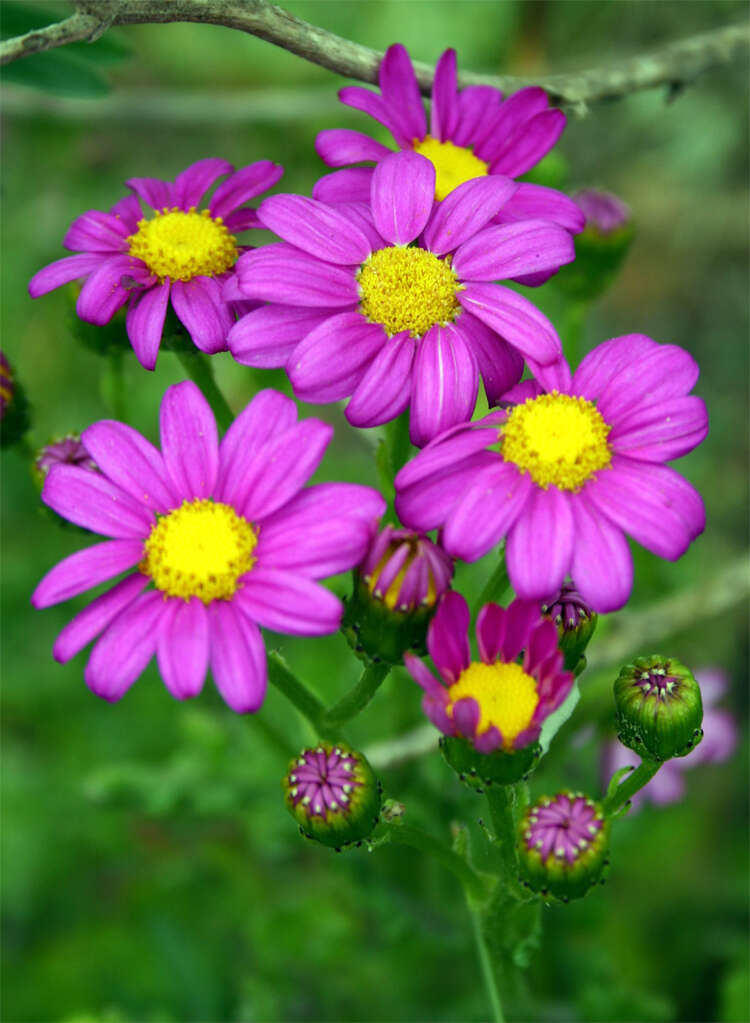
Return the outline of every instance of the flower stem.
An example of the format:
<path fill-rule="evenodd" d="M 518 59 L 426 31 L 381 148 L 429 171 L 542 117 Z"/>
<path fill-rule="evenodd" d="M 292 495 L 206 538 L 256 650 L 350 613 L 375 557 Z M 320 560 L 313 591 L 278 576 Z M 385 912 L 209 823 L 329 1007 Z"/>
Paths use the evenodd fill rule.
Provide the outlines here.
<path fill-rule="evenodd" d="M 603 802 L 602 807 L 606 816 L 610 816 L 631 799 L 633 795 L 647 784 L 663 764 L 659 762 L 643 759 L 641 763 Z"/>
<path fill-rule="evenodd" d="M 506 592 L 509 586 L 509 579 L 504 551 L 499 554 L 499 561 L 495 569 L 477 599 L 474 608 L 475 615 L 486 604 L 490 602 L 496 602 L 502 599 Z"/>
<path fill-rule="evenodd" d="M 407 461 L 411 452 L 411 444 L 409 436 L 409 411 L 407 410 L 395 419 L 386 424 L 385 430 L 387 447 L 389 452 L 392 472 L 394 478 Z"/>
<path fill-rule="evenodd" d="M 360 680 L 354 687 L 324 713 L 324 724 L 336 726 L 349 720 L 363 710 L 374 696 L 378 689 L 389 673 L 391 666 L 383 662 L 375 663 L 370 662 L 365 668 Z"/>
<path fill-rule="evenodd" d="M 478 873 L 468 862 L 465 857 L 454 851 L 435 837 L 419 828 L 398 821 L 384 825 L 386 831 L 382 834 L 388 841 L 412 847 L 434 858 L 461 881 L 470 907 L 478 909 L 487 902 L 492 892 L 495 879 Z"/>
<path fill-rule="evenodd" d="M 269 680 L 296 708 L 309 722 L 317 734 L 328 737 L 331 731 L 323 725 L 325 709 L 323 704 L 315 694 L 291 672 L 283 657 L 277 651 L 272 651 L 267 654 L 268 674 Z"/>
<path fill-rule="evenodd" d="M 213 411 L 219 428 L 224 431 L 229 428 L 235 418 L 230 407 L 216 383 L 210 360 L 205 354 L 196 349 L 193 353 L 175 349 L 175 353 L 190 379 L 198 385 Z"/>
<path fill-rule="evenodd" d="M 581 348 L 586 317 L 589 309 L 589 303 L 584 300 L 571 299 L 567 304 L 563 327 L 563 350 L 568 363 L 574 368 L 579 364 L 581 355 Z"/>
<path fill-rule="evenodd" d="M 484 937 L 480 912 L 469 904 L 469 912 L 483 980 L 492 1009 L 494 1023 L 504 1023 L 504 1016 L 492 963 Z"/>

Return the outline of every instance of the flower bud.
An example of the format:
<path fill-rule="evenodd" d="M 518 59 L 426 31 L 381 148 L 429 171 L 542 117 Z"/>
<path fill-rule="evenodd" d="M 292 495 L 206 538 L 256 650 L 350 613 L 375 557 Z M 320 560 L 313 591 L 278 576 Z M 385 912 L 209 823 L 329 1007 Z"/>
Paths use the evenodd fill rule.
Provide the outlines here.
<path fill-rule="evenodd" d="M 644 758 L 659 761 L 667 760 L 675 756 L 685 756 L 695 747 L 702 737 L 701 727 L 703 712 L 700 689 L 691 672 L 677 660 L 659 655 L 635 658 L 633 663 L 622 668 L 614 686 L 618 737 L 623 744 Z"/>
<path fill-rule="evenodd" d="M 0 418 L 2 425 L 0 436 L 0 447 L 5 448 L 11 446 L 21 440 L 28 429 L 30 424 L 29 405 L 23 389 L 16 378 L 10 365 L 4 354 L 0 350 Z"/>
<path fill-rule="evenodd" d="M 34 460 L 32 472 L 40 488 L 43 484 L 49 470 L 52 466 L 60 464 L 71 465 L 98 473 L 98 467 L 85 447 L 78 434 L 70 433 L 61 438 L 51 441 L 39 450 Z"/>
<path fill-rule="evenodd" d="M 499 784 L 513 784 L 527 777 L 534 769 L 542 753 L 542 746 L 537 742 L 533 742 L 526 746 L 508 751 L 501 747 L 489 753 L 480 753 L 469 740 L 461 736 L 443 736 L 440 740 L 440 747 L 445 760 L 459 776 L 460 780 L 469 787 L 481 792 L 488 786 Z"/>
<path fill-rule="evenodd" d="M 450 584 L 453 573 L 453 562 L 442 549 L 422 534 L 388 525 L 375 537 L 365 558 L 354 574 L 354 591 L 347 604 L 342 627 L 354 649 L 372 659 L 401 664 L 404 652 L 409 649 L 424 653 L 426 632 L 438 599 Z"/>
<path fill-rule="evenodd" d="M 575 238 L 576 260 L 564 268 L 555 277 L 556 285 L 571 298 L 585 301 L 594 299 L 608 288 L 624 259 L 634 235 L 634 231 L 629 210 L 625 203 L 613 194 L 592 189 L 580 191 L 572 197 L 586 218 L 585 229 Z"/>
<path fill-rule="evenodd" d="M 332 744 L 323 741 L 316 746 L 304 750 L 290 764 L 282 783 L 287 807 L 299 825 L 301 833 L 329 847 L 338 849 L 359 841 L 370 835 L 378 821 L 381 803 L 381 786 L 363 754 L 354 751 L 342 743 Z"/>
<path fill-rule="evenodd" d="M 564 668 L 573 672 L 582 657 L 595 630 L 599 616 L 584 601 L 572 583 L 564 583 L 558 593 L 542 605 L 542 614 L 552 620 L 558 628 L 559 646 L 564 655 Z"/>
<path fill-rule="evenodd" d="M 596 883 L 601 880 L 607 864 L 608 835 L 609 827 L 600 805 L 581 793 L 562 792 L 553 797 L 545 797 L 526 809 L 520 821 L 517 845 L 521 882 L 544 897 L 551 895 L 563 901 L 581 897 Z"/>

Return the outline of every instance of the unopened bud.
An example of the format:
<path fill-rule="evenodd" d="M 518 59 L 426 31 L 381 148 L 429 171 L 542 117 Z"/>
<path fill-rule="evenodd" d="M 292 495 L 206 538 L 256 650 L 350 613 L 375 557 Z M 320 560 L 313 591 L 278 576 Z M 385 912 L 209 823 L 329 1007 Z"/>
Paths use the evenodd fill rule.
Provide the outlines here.
<path fill-rule="evenodd" d="M 690 670 L 674 658 L 653 655 L 634 659 L 633 663 L 623 667 L 614 685 L 618 735 L 621 742 L 644 758 L 660 761 L 688 754 L 702 738 L 701 727 L 703 712 L 700 689 Z"/>
<path fill-rule="evenodd" d="M 595 884 L 601 880 L 607 864 L 608 825 L 600 805 L 581 793 L 562 792 L 553 797 L 544 797 L 528 808 L 520 819 L 517 846 L 521 882 L 544 897 L 553 896 L 563 901 L 581 897 Z"/>
<path fill-rule="evenodd" d="M 333 744 L 321 741 L 317 746 L 303 750 L 290 764 L 282 783 L 287 807 L 299 825 L 302 834 L 327 846 L 338 849 L 364 839 L 370 835 L 378 821 L 381 803 L 381 787 L 364 755 L 354 751 L 343 743 Z"/>
<path fill-rule="evenodd" d="M 558 593 L 542 605 L 542 613 L 553 621 L 558 628 L 559 646 L 564 655 L 564 665 L 567 670 L 574 670 L 582 657 L 595 630 L 599 616 L 586 604 L 572 583 L 564 583 Z"/>
<path fill-rule="evenodd" d="M 574 240 L 576 255 L 575 261 L 562 269 L 555 277 L 556 286 L 572 298 L 587 301 L 595 298 L 610 285 L 624 259 L 634 235 L 630 211 L 626 204 L 613 194 L 587 188 L 572 197 L 586 218 L 585 228 Z"/>
<path fill-rule="evenodd" d="M 347 604 L 342 627 L 353 648 L 370 658 L 400 665 L 406 649 L 424 653 L 427 628 L 438 599 L 449 587 L 453 573 L 453 562 L 443 549 L 422 534 L 388 525 L 375 537 L 365 558 L 354 574 L 354 591 Z"/>

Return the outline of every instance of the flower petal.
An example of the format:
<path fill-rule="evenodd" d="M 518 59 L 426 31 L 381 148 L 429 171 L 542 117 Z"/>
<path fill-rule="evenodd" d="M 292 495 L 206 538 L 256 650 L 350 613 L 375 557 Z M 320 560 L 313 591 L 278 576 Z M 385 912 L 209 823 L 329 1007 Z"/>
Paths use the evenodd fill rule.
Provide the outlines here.
<path fill-rule="evenodd" d="M 80 319 L 98 325 L 106 325 L 128 299 L 129 291 L 122 285 L 122 278 L 128 274 L 133 264 L 142 265 L 131 257 L 124 256 L 100 257 L 100 264 L 97 269 L 92 270 L 84 283 L 76 303 L 76 312 Z"/>
<path fill-rule="evenodd" d="M 552 362 L 543 365 L 527 355 L 526 360 L 529 371 L 533 374 L 535 381 L 544 391 L 549 392 L 556 390 L 560 393 L 571 394 L 572 384 L 572 377 L 570 369 L 565 357 L 561 354 Z"/>
<path fill-rule="evenodd" d="M 530 600 L 514 599 L 508 607 L 504 633 L 500 652 L 503 660 L 509 663 L 515 661 L 521 652 L 527 645 L 533 629 L 542 620 L 541 609 L 538 600 Z"/>
<path fill-rule="evenodd" d="M 538 86 L 531 86 L 520 90 L 507 97 L 499 106 L 490 102 L 486 103 L 479 136 L 475 142 L 475 150 L 480 157 L 491 162 L 502 152 L 508 141 L 534 117 L 548 109 L 549 102 L 546 92 Z"/>
<path fill-rule="evenodd" d="M 456 51 L 448 48 L 441 56 L 436 64 L 431 96 L 431 114 L 430 135 L 434 138 L 444 141 L 451 138 L 459 117 L 456 69 Z"/>
<path fill-rule="evenodd" d="M 104 420 L 93 424 L 82 433 L 82 441 L 99 468 L 108 478 L 138 502 L 162 515 L 180 504 L 180 499 L 170 484 L 163 458 L 157 449 L 137 431 L 126 424 L 112 420 Z"/>
<path fill-rule="evenodd" d="M 328 166 L 341 167 L 354 163 L 365 161 L 379 161 L 391 151 L 387 147 L 368 136 L 360 132 L 347 129 L 332 129 L 319 132 L 315 141 L 315 149 L 319 156 Z"/>
<path fill-rule="evenodd" d="M 476 561 L 495 546 L 511 528 L 523 510 L 532 488 L 529 476 L 522 474 L 510 463 L 496 462 L 492 467 L 484 471 L 464 490 L 460 492 L 446 519 L 442 540 L 443 546 L 452 556 L 468 562 Z"/>
<path fill-rule="evenodd" d="M 102 583 L 135 566 L 143 558 L 143 543 L 138 540 L 113 540 L 76 552 L 54 566 L 38 584 L 31 598 L 32 605 L 38 610 L 59 603 Z"/>
<path fill-rule="evenodd" d="M 364 522 L 371 530 L 386 508 L 385 500 L 378 491 L 363 485 L 343 483 L 325 483 L 307 487 L 264 523 L 263 539 L 276 538 L 290 529 L 305 529 L 307 522 L 324 521 L 328 518 L 346 517 L 358 522 Z"/>
<path fill-rule="evenodd" d="M 206 608 L 196 596 L 187 601 L 175 599 L 166 601 L 167 608 L 159 637 L 156 651 L 159 670 L 166 687 L 176 699 L 182 700 L 197 696 L 202 688 L 208 666 L 209 654 L 209 620 Z"/>
<path fill-rule="evenodd" d="M 467 86 L 460 90 L 457 98 L 458 114 L 451 138 L 455 145 L 475 148 L 486 134 L 488 122 L 492 124 L 498 111 L 504 94 L 492 86 Z"/>
<path fill-rule="evenodd" d="M 397 483 L 395 506 L 398 517 L 408 527 L 425 531 L 437 528 L 444 524 L 464 492 L 497 464 L 498 457 L 495 452 L 481 450 L 465 458 L 456 465 L 436 471 L 410 486 L 403 486 Z M 410 468 L 422 455 L 418 455 L 405 468 Z M 450 457 L 450 449 L 446 447 L 446 455 Z"/>
<path fill-rule="evenodd" d="M 384 103 L 390 114 L 407 140 L 424 138 L 427 130 L 427 123 L 424 106 L 410 57 L 405 47 L 400 42 L 390 46 L 385 53 L 379 69 L 379 82 Z"/>
<path fill-rule="evenodd" d="M 389 338 L 372 361 L 354 391 L 345 412 L 347 420 L 353 425 L 359 427 L 368 427 L 382 424 L 398 416 L 408 405 L 411 392 L 411 370 L 416 342 L 406 331 Z"/>
<path fill-rule="evenodd" d="M 126 240 L 130 232 L 122 220 L 111 214 L 96 210 L 90 210 L 74 220 L 67 232 L 63 241 L 63 246 L 71 251 L 125 253 L 128 248 Z"/>
<path fill-rule="evenodd" d="M 630 414 L 636 405 L 649 406 L 685 396 L 696 382 L 699 372 L 697 363 L 687 351 L 675 345 L 655 345 L 648 354 L 643 354 L 637 362 L 630 361 L 621 366 L 599 395 L 598 408 L 605 420 L 613 424 L 619 416 Z"/>
<path fill-rule="evenodd" d="M 344 607 L 336 596 L 318 583 L 289 571 L 267 568 L 259 564 L 244 577 L 242 589 L 235 598 L 245 614 L 265 628 L 288 635 L 315 636 L 335 632 L 339 627 Z"/>
<path fill-rule="evenodd" d="M 388 155 L 376 167 L 372 179 L 371 202 L 375 225 L 379 233 L 392 245 L 406 245 L 418 237 L 427 223 L 433 204 L 435 192 L 435 168 L 428 159 L 412 151 L 404 151 Z"/>
<path fill-rule="evenodd" d="M 483 662 L 491 665 L 496 661 L 502 649 L 503 639 L 505 633 L 507 614 L 506 609 L 494 603 L 488 603 L 482 607 L 478 614 L 476 624 L 476 630 L 478 649 Z"/>
<path fill-rule="evenodd" d="M 563 193 L 555 189 L 531 183 L 520 183 L 516 191 L 498 213 L 497 222 L 504 223 L 532 219 L 541 219 L 550 221 L 575 234 L 583 230 L 585 223 L 585 218 L 581 209 L 573 200 Z"/>
<path fill-rule="evenodd" d="M 369 206 L 371 191 L 371 186 L 374 168 L 367 167 L 363 168 L 349 168 L 333 172 L 320 178 L 313 187 L 312 192 L 313 198 L 322 201 L 331 203 L 352 201 L 357 202 L 366 202 Z"/>
<path fill-rule="evenodd" d="M 154 521 L 153 514 L 142 504 L 137 502 L 118 486 L 98 473 L 69 465 L 55 465 L 48 471 L 42 492 L 42 500 L 62 517 L 86 529 L 118 539 L 144 539 L 148 534 Z"/>
<path fill-rule="evenodd" d="M 118 701 L 142 673 L 155 653 L 161 625 L 168 605 L 160 591 L 149 591 L 137 597 L 109 626 L 93 648 L 84 672 L 85 682 L 95 694 L 110 702 Z"/>
<path fill-rule="evenodd" d="M 522 275 L 556 269 L 575 260 L 575 248 L 570 234 L 561 227 L 544 220 L 529 220 L 484 228 L 461 245 L 456 252 L 453 261 L 453 269 L 462 281 L 485 281 L 508 280 Z"/>
<path fill-rule="evenodd" d="M 262 705 L 267 685 L 267 669 L 265 648 L 258 627 L 237 609 L 233 602 L 214 601 L 208 609 L 210 633 L 210 664 L 215 683 L 223 699 L 231 709 L 239 713 L 255 712 Z"/>
<path fill-rule="evenodd" d="M 290 305 L 313 307 L 331 307 L 354 306 L 360 301 L 354 270 L 325 263 L 285 243 L 276 243 L 242 254 L 236 265 L 241 289 L 247 297 Z"/>
<path fill-rule="evenodd" d="M 142 199 L 155 210 L 162 210 L 172 208 L 175 204 L 173 187 L 171 183 L 155 178 L 132 178 L 125 181 L 126 185 Z"/>
<path fill-rule="evenodd" d="M 305 252 L 328 263 L 349 265 L 360 264 L 369 256 L 371 249 L 367 238 L 335 207 L 317 200 L 297 195 L 281 194 L 266 199 L 259 208 L 258 214 L 263 225 L 288 242 Z"/>
<path fill-rule="evenodd" d="M 60 663 L 66 663 L 98 635 L 126 608 L 134 601 L 151 580 L 140 573 L 134 573 L 122 580 L 109 590 L 97 598 L 68 623 L 58 636 L 53 647 L 53 657 Z"/>
<path fill-rule="evenodd" d="M 648 407 L 639 406 L 623 417 L 616 420 L 608 438 L 614 450 L 629 457 L 650 462 L 665 462 L 685 455 L 699 444 L 708 434 L 708 417 L 704 401 L 696 395 L 678 398 L 668 399 Z"/>
<path fill-rule="evenodd" d="M 467 602 L 460 594 L 452 590 L 446 592 L 441 599 L 436 613 L 428 629 L 427 646 L 431 657 L 443 679 L 451 685 L 457 680 L 463 670 L 469 666 L 471 659 L 468 635 L 470 620 L 470 614 Z"/>
<path fill-rule="evenodd" d="M 359 564 L 366 552 L 372 529 L 364 522 L 342 516 L 321 518 L 312 512 L 301 516 L 299 523 L 295 524 L 288 519 L 279 527 L 274 528 L 274 519 L 263 528 L 256 551 L 259 565 L 272 570 L 284 570 L 312 579 L 321 579 L 350 569 Z"/>
<path fill-rule="evenodd" d="M 130 299 L 126 320 L 127 333 L 139 361 L 147 370 L 154 370 L 162 337 L 170 291 L 170 281 L 166 281 L 162 284 L 134 293 Z"/>
<path fill-rule="evenodd" d="M 571 505 L 574 519 L 575 535 L 571 574 L 584 600 L 598 613 L 606 613 L 617 610 L 627 602 L 632 588 L 633 576 L 633 563 L 629 547 L 621 529 L 599 512 L 584 492 L 572 496 Z"/>
<path fill-rule="evenodd" d="M 495 175 L 471 179 L 459 185 L 438 205 L 424 232 L 424 245 L 433 253 L 441 255 L 454 250 L 487 225 L 512 197 L 519 187 L 517 183 L 506 177 Z"/>
<path fill-rule="evenodd" d="M 404 665 L 415 681 L 428 695 L 436 697 L 445 703 L 447 696 L 445 688 L 434 676 L 427 666 L 417 656 L 407 651 L 404 655 Z"/>
<path fill-rule="evenodd" d="M 160 424 L 161 446 L 165 465 L 176 492 L 182 499 L 188 500 L 211 497 L 217 477 L 219 460 L 217 429 L 213 414 L 207 402 L 196 385 L 189 380 L 168 388 L 163 397 L 160 410 Z"/>
<path fill-rule="evenodd" d="M 416 446 L 422 447 L 439 434 L 451 427 L 470 420 L 476 403 L 478 387 L 478 371 L 477 362 L 461 331 L 455 325 L 433 326 L 417 345 L 412 376 L 412 394 L 410 428 L 410 438 Z"/>
<path fill-rule="evenodd" d="M 410 137 L 405 135 L 400 123 L 400 119 L 393 107 L 385 102 L 382 96 L 368 89 L 358 86 L 348 86 L 339 90 L 338 97 L 343 104 L 366 113 L 383 125 L 389 130 L 398 144 L 404 146 L 410 145 Z"/>
<path fill-rule="evenodd" d="M 219 449 L 219 469 L 214 490 L 217 500 L 234 505 L 238 496 L 244 491 L 244 477 L 257 459 L 262 456 L 263 446 L 269 441 L 294 426 L 297 420 L 297 407 L 291 399 L 271 389 L 266 389 L 256 395 L 230 426 L 222 440 Z"/>
<path fill-rule="evenodd" d="M 85 277 L 97 268 L 101 266 L 102 258 L 100 254 L 84 253 L 65 257 L 48 265 L 36 273 L 29 282 L 28 290 L 31 297 L 36 298 L 72 281 Z"/>
<path fill-rule="evenodd" d="M 523 373 L 524 361 L 519 351 L 500 337 L 496 332 L 465 310 L 461 317 L 460 326 L 470 348 L 476 359 L 480 375 L 483 381 L 489 407 L 497 405 L 505 394 L 518 383 Z"/>
<path fill-rule="evenodd" d="M 552 363 L 562 356 L 562 345 L 553 325 L 535 305 L 519 294 L 498 284 L 484 283 L 471 283 L 457 296 L 461 306 L 497 333 L 502 339 L 515 348 L 526 358 L 531 358 L 544 365 Z"/>
<path fill-rule="evenodd" d="M 499 154 L 495 156 L 491 166 L 491 173 L 501 173 L 513 178 L 525 173 L 538 163 L 555 145 L 566 125 L 566 115 L 560 110 L 552 109 L 541 112 L 521 126 L 516 131 L 508 140 Z"/>
<path fill-rule="evenodd" d="M 506 548 L 506 556 L 510 580 L 519 598 L 542 600 L 559 588 L 570 568 L 574 543 L 574 525 L 569 495 L 552 486 L 546 491 L 533 486 L 523 511 L 509 532 Z"/>
<path fill-rule="evenodd" d="M 300 400 L 321 403 L 340 400 L 352 394 L 378 353 L 388 343 L 382 325 L 369 323 L 357 310 L 334 315 L 309 332 L 294 351 L 287 368 L 296 395 Z"/>
<path fill-rule="evenodd" d="M 242 168 L 234 173 L 218 187 L 208 207 L 212 217 L 221 217 L 228 226 L 227 218 L 244 203 L 271 188 L 283 176 L 284 170 L 282 166 L 267 160 L 261 160 Z"/>
<path fill-rule="evenodd" d="M 452 716 L 457 732 L 468 739 L 473 739 L 476 733 L 480 718 L 480 709 L 476 700 L 471 697 L 465 697 L 456 701 L 452 706 Z"/>
<path fill-rule="evenodd" d="M 211 354 L 225 350 L 227 336 L 234 322 L 233 318 L 221 295 L 221 286 L 218 280 L 204 276 L 198 276 L 188 281 L 175 281 L 171 287 L 171 301 L 176 314 L 187 330 L 196 346 L 202 351 Z"/>
<path fill-rule="evenodd" d="M 227 344 L 235 360 L 243 364 L 263 368 L 284 367 L 300 341 L 316 328 L 337 314 L 338 310 L 276 305 L 259 307 L 243 317 L 231 328 L 227 338 Z"/>
<path fill-rule="evenodd" d="M 639 364 L 641 360 L 649 357 L 658 346 L 656 342 L 644 335 L 632 334 L 611 339 L 600 344 L 584 357 L 574 375 L 572 393 L 582 396 L 592 401 L 598 401 L 612 379 L 630 364 Z M 697 380 L 697 364 L 694 371 Z M 691 390 L 692 384 L 685 390 Z"/>
<path fill-rule="evenodd" d="M 173 204 L 182 210 L 187 211 L 198 206 L 205 193 L 215 182 L 220 176 L 232 173 L 234 169 L 232 165 L 226 161 L 218 158 L 207 158 L 194 163 L 181 172 L 176 178 L 173 187 Z"/>

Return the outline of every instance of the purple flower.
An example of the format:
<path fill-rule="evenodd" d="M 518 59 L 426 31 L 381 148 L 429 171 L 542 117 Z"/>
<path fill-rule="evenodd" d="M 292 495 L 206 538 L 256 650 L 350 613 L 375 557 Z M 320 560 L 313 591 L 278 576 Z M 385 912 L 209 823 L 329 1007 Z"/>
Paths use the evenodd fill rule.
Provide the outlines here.
<path fill-rule="evenodd" d="M 435 171 L 430 161 L 410 151 L 387 156 L 374 170 L 370 203 L 335 207 L 296 195 L 279 195 L 264 201 L 258 213 L 263 224 L 284 240 L 244 254 L 237 263 L 237 284 L 243 296 L 272 303 L 245 316 L 230 331 L 228 342 L 235 359 L 250 366 L 285 366 L 299 399 L 323 404 L 352 395 L 345 414 L 355 427 L 373 427 L 395 418 L 411 403 L 410 438 L 420 446 L 449 427 L 470 418 L 475 406 L 480 374 L 492 402 L 520 378 L 525 357 L 531 365 L 551 363 L 561 356 L 560 341 L 550 322 L 526 298 L 493 282 L 521 273 L 554 269 L 574 258 L 573 240 L 564 229 L 538 219 L 488 228 L 488 222 L 518 186 L 500 175 L 461 184 L 440 206 L 433 205 Z"/>
<path fill-rule="evenodd" d="M 374 539 L 358 571 L 371 594 L 390 608 L 404 611 L 433 606 L 449 586 L 453 575 L 453 562 L 441 547 L 422 534 L 387 525 Z"/>
<path fill-rule="evenodd" d="M 127 303 L 126 330 L 139 362 L 148 370 L 155 367 L 169 301 L 197 347 L 210 354 L 226 349 L 226 336 L 235 318 L 220 292 L 242 250 L 233 233 L 259 226 L 255 209 L 241 205 L 274 185 L 284 172 L 281 166 L 262 160 L 234 172 L 231 163 L 212 157 L 189 166 L 172 183 L 153 178 L 134 178 L 125 182 L 133 193 L 118 201 L 108 213 L 92 209 L 75 220 L 68 231 L 62 245 L 78 254 L 54 262 L 37 273 L 29 283 L 29 293 L 35 298 L 71 281 L 86 278 L 75 307 L 80 319 L 100 326 L 109 322 L 117 310 Z M 196 209 L 206 191 L 223 175 L 230 175 L 215 191 L 206 210 Z M 139 199 L 154 211 L 145 219 Z"/>
<path fill-rule="evenodd" d="M 56 441 L 52 441 L 39 450 L 34 462 L 34 467 L 39 476 L 41 483 L 52 466 L 61 464 L 77 466 L 90 471 L 97 471 L 97 466 L 77 434 L 69 434 Z"/>
<path fill-rule="evenodd" d="M 404 661 L 413 678 L 425 691 L 423 709 L 432 722 L 447 736 L 464 736 L 484 755 L 502 747 L 507 752 L 525 747 L 538 739 L 544 719 L 565 700 L 573 684 L 574 675 L 563 670 L 563 656 L 558 648 L 556 627 L 552 622 L 542 619 L 539 606 L 533 602 L 514 600 L 507 609 L 494 604 L 486 604 L 478 614 L 476 632 L 481 661 L 472 661 L 468 636 L 470 613 L 465 599 L 453 590 L 444 595 L 428 631 L 427 648 L 441 678 L 440 683 L 414 654 L 406 653 Z M 521 664 L 517 659 L 523 650 L 524 654 Z"/>
<path fill-rule="evenodd" d="M 214 417 L 199 390 L 188 381 L 166 389 L 160 411 L 161 453 L 133 428 L 115 421 L 101 421 L 86 429 L 82 438 L 101 474 L 65 464 L 50 468 L 41 498 L 61 516 L 112 539 L 69 556 L 49 572 L 35 590 L 31 601 L 37 609 L 53 605 L 128 571 L 126 577 L 96 599 L 59 634 L 52 651 L 57 661 L 66 662 L 98 636 L 84 673 L 92 691 L 111 702 L 120 698 L 155 655 L 167 689 L 179 700 L 199 694 L 208 666 L 226 703 L 240 713 L 259 709 L 266 687 L 265 651 L 258 626 L 293 635 L 319 635 L 337 630 L 343 609 L 337 597 L 313 581 L 348 569 L 360 562 L 385 501 L 369 487 L 336 483 L 302 487 L 318 466 L 333 429 L 317 419 L 297 422 L 294 402 L 272 390 L 260 392 L 237 418 L 219 444 Z"/>
<path fill-rule="evenodd" d="M 373 117 L 390 131 L 399 149 L 417 152 L 430 160 L 436 169 L 435 198 L 440 202 L 466 181 L 493 175 L 515 178 L 532 168 L 555 145 L 567 121 L 561 110 L 549 109 L 547 95 L 540 87 L 525 88 L 505 99 L 500 91 L 489 86 L 471 86 L 461 89 L 457 87 L 455 50 L 444 51 L 435 68 L 429 131 L 424 106 L 408 51 L 399 43 L 388 48 L 380 67 L 380 95 L 357 85 L 340 90 L 340 101 Z M 583 229 L 583 216 L 570 198 L 553 189 L 523 182 L 497 215 L 500 222 L 537 218 L 548 219 L 575 233 Z M 343 167 L 353 163 L 382 161 L 392 150 L 359 131 L 340 129 L 320 132 L 315 143 L 318 153 L 328 166 Z M 313 193 L 316 198 L 330 202 L 368 200 L 372 168 L 360 167 L 336 172 L 319 180 Z"/>
<path fill-rule="evenodd" d="M 723 762 L 732 755 L 738 740 L 738 731 L 734 717 L 730 712 L 715 706 L 727 691 L 727 677 L 720 669 L 708 667 L 696 670 L 694 674 L 700 686 L 703 708 L 703 739 L 687 756 L 673 758 L 665 762 L 651 781 L 631 798 L 634 809 L 647 801 L 660 806 L 680 801 L 685 793 L 684 771 L 702 764 Z M 636 767 L 640 758 L 616 739 L 612 739 L 605 747 L 602 766 L 605 783 L 615 771 L 627 766 Z"/>
<path fill-rule="evenodd" d="M 664 463 L 690 452 L 708 433 L 707 413 L 702 399 L 687 394 L 698 379 L 698 366 L 688 353 L 675 345 L 660 345 L 644 335 L 629 335 L 604 342 L 586 356 L 572 377 L 566 361 L 536 370 L 537 380 L 526 380 L 503 397 L 511 407 L 445 433 L 422 451 L 396 476 L 396 510 L 402 522 L 412 528 L 428 530 L 443 526 L 442 543 L 449 555 L 474 562 L 507 535 L 506 555 L 510 581 L 520 598 L 544 600 L 557 590 L 569 572 L 585 602 L 598 612 L 614 611 L 626 602 L 632 587 L 632 560 L 625 534 L 668 561 L 678 559 L 705 526 L 704 502 L 692 486 Z"/>
<path fill-rule="evenodd" d="M 629 223 L 631 215 L 629 207 L 614 194 L 593 189 L 587 189 L 574 194 L 573 200 L 585 216 L 586 227 L 594 230 L 603 235 L 608 235 Z"/>

